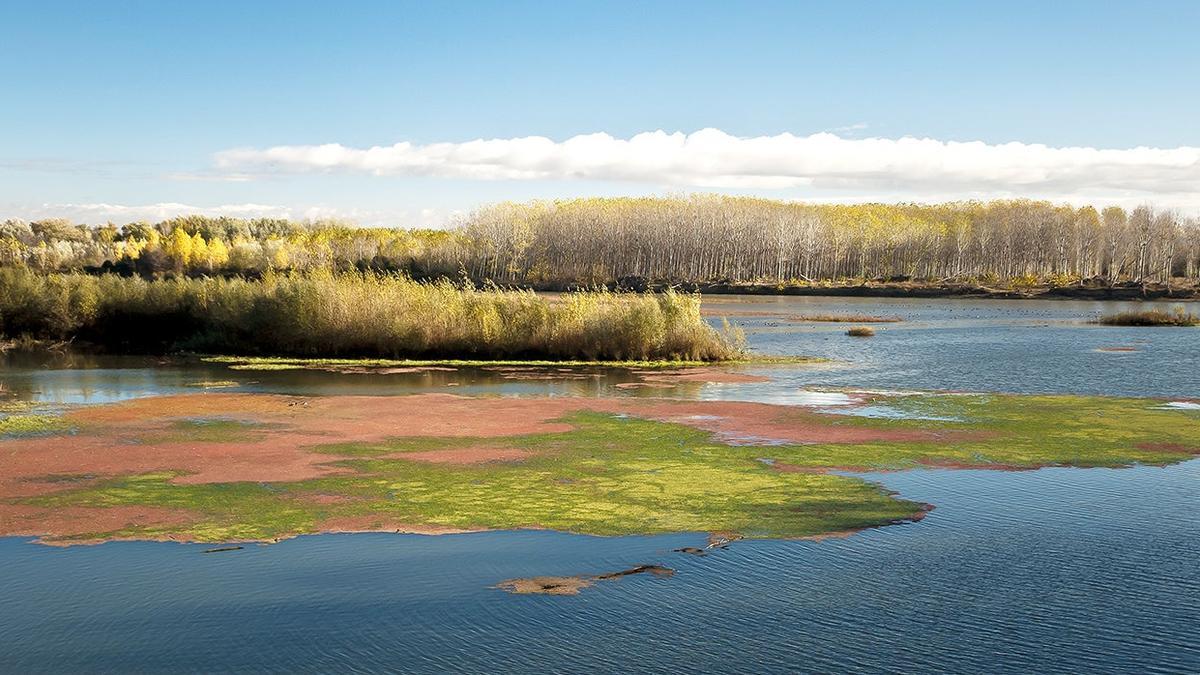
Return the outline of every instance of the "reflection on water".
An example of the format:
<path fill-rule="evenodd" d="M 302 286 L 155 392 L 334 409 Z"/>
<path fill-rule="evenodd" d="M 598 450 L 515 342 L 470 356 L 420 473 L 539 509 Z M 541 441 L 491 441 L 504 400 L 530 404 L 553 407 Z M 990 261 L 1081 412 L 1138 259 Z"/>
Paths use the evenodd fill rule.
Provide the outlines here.
<path fill-rule="evenodd" d="M 0 539 L 6 573 L 0 579 L 0 668 L 3 672 L 137 671 L 459 671 L 782 672 L 1195 672 L 1200 665 L 1200 547 L 1200 460 L 1173 467 L 1120 470 L 1049 469 L 1033 472 L 917 471 L 873 477 L 907 497 L 938 505 L 925 521 L 824 541 L 745 541 L 702 558 L 671 552 L 675 547 L 703 545 L 703 535 L 602 538 L 543 532 L 501 532 L 431 537 L 396 535 L 323 535 L 206 556 L 201 546 L 160 543 L 117 543 L 63 550 Z M 600 573 L 644 563 L 663 563 L 678 570 L 672 579 L 635 576 L 588 589 L 576 597 L 514 596 L 489 587 L 503 578 Z"/>

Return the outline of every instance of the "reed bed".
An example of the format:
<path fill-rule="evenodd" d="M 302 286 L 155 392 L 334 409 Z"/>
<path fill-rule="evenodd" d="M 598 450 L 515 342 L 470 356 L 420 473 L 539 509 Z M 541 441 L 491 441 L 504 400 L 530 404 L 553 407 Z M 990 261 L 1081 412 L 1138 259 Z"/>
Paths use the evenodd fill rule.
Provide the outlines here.
<path fill-rule="evenodd" d="M 269 274 L 258 280 L 212 278 L 151 280 L 110 275 L 37 275 L 21 268 L 0 269 L 0 330 L 5 336 L 88 342 L 114 351 L 139 352 L 183 350 L 213 353 L 303 356 L 506 358 L 717 361 L 734 358 L 741 352 L 741 338 L 735 329 L 715 330 L 701 318 L 699 296 L 675 292 L 634 294 L 593 291 L 567 294 L 552 301 L 528 291 L 492 287 L 481 289 L 444 281 L 426 284 L 398 275 L 375 273 Z"/>
<path fill-rule="evenodd" d="M 1112 314 L 1101 317 L 1097 322 L 1103 325 L 1118 326 L 1138 326 L 1142 327 L 1155 326 L 1165 326 L 1188 327 L 1200 325 L 1200 317 L 1184 311 L 1181 307 L 1170 312 L 1161 310 L 1134 311 Z"/>

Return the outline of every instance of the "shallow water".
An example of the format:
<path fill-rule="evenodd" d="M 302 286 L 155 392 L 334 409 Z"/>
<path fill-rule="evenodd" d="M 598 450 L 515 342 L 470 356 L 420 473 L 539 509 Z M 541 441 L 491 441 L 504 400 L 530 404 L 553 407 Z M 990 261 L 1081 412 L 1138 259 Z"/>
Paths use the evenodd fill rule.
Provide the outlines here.
<path fill-rule="evenodd" d="M 701 534 L 606 539 L 549 532 L 499 532 L 433 537 L 382 534 L 313 536 L 225 553 L 203 554 L 206 546 L 126 542 L 63 549 L 0 538 L 0 672 L 129 671 L 397 671 L 844 672 L 1200 672 L 1200 464 L 1199 460 L 1168 468 L 1048 469 L 1033 472 L 917 471 L 869 476 L 908 497 L 937 506 L 924 521 L 818 542 L 744 541 L 701 558 L 672 552 L 675 547 L 704 545 Z M 570 374 L 474 369 L 386 375 L 298 371 L 233 371 L 221 365 L 73 355 L 56 358 L 3 357 L 0 384 L 16 397 L 54 405 L 104 403 L 133 397 L 203 391 L 199 384 L 233 381 L 231 390 L 318 395 L 443 392 L 485 396 L 661 396 L 768 401 L 857 414 L 893 415 L 886 406 L 858 406 L 853 390 L 923 390 L 1076 393 L 1164 397 L 1153 405 L 1195 406 L 1200 398 L 1200 330 L 1097 327 L 1085 321 L 1123 306 L 1090 302 L 909 300 L 716 297 L 704 301 L 746 328 L 751 348 L 764 353 L 818 355 L 836 360 L 824 365 L 748 367 L 773 379 L 753 384 L 681 384 L 669 390 L 617 387 L 637 379 L 629 371 L 590 369 Z M 647 562 L 677 569 L 672 579 L 637 576 L 598 584 L 575 597 L 513 596 L 490 587 L 509 577 L 605 573 Z M 903 323 L 879 324 L 874 339 L 849 339 L 845 325 L 789 322 L 788 315 L 840 312 L 902 316 Z"/>
<path fill-rule="evenodd" d="M 938 506 L 924 521 L 820 542 L 744 541 L 700 558 L 670 551 L 704 541 L 696 534 L 605 539 L 548 532 L 500 532 L 433 537 L 406 535 L 324 535 L 206 556 L 204 546 L 157 543 L 117 543 L 57 550 L 10 538 L 0 540 L 5 572 L 0 581 L 0 670 L 7 672 L 123 671 L 494 671 L 747 672 L 1196 672 L 1200 665 L 1200 460 L 1174 467 L 1109 470 L 1048 469 L 1034 472 L 918 471 L 873 477 L 906 497 L 933 502 Z M 637 576 L 599 584 L 574 597 L 514 596 L 489 587 L 506 578 L 544 574 L 603 573 L 643 563 L 663 563 L 678 570 L 672 579 Z"/>

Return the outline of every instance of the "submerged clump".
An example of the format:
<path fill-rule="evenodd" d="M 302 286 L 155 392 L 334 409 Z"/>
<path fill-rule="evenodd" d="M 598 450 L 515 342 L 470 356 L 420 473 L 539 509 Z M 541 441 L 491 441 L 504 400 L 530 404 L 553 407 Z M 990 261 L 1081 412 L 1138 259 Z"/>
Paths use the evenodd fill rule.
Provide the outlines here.
<path fill-rule="evenodd" d="M 497 584 L 496 588 L 516 594 L 577 595 L 581 589 L 590 587 L 597 581 L 608 581 L 631 575 L 648 574 L 658 577 L 671 577 L 674 573 L 674 569 L 655 564 L 648 564 L 613 572 L 587 576 L 542 576 L 527 578 L 505 580 Z"/>

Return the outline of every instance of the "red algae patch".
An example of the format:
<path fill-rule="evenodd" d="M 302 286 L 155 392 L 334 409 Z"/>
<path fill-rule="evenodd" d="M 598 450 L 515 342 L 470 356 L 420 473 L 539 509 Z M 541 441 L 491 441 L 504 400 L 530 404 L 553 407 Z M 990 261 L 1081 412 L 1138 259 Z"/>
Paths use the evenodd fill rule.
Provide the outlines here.
<path fill-rule="evenodd" d="M 715 383 L 758 383 L 771 381 L 769 377 L 729 371 L 716 368 L 695 368 L 668 370 L 644 370 L 632 371 L 644 382 L 670 384 L 682 382 Z"/>
<path fill-rule="evenodd" d="M 78 476 L 109 477 L 167 471 L 177 473 L 177 483 L 262 482 L 292 482 L 348 472 L 311 447 L 332 443 L 373 443 L 399 437 L 491 438 L 573 431 L 573 426 L 560 418 L 581 411 L 621 414 L 691 426 L 730 439 L 795 443 L 848 443 L 939 440 L 946 432 L 840 425 L 829 416 L 789 407 L 759 403 L 627 398 L 472 398 L 441 393 L 404 396 L 346 396 L 310 398 L 257 394 L 201 393 L 147 398 L 75 410 L 65 417 L 80 429 L 75 435 L 0 440 L 0 498 L 29 497 L 71 489 L 70 481 L 45 480 L 47 476 Z M 260 425 L 251 433 L 228 440 L 189 441 L 177 431 L 164 435 L 178 421 L 208 416 Z M 403 454 L 405 459 L 456 464 L 526 459 L 527 452 L 476 444 L 473 448 Z"/>
<path fill-rule="evenodd" d="M 514 462 L 524 460 L 535 455 L 532 451 L 516 448 L 484 447 L 471 447 L 440 450 L 391 453 L 383 457 L 389 458 L 442 464 L 459 465 L 471 465 L 495 462 Z"/>
<path fill-rule="evenodd" d="M 37 536 L 42 543 L 91 543 L 92 540 L 77 541 L 71 538 L 85 537 L 98 532 L 109 532 L 139 528 L 172 527 L 186 526 L 196 522 L 197 515 L 188 511 L 146 506 L 84 507 L 80 506 L 50 507 L 0 502 L 0 534 L 7 536 Z M 69 540 L 64 542 L 56 541 L 61 539 Z"/>

